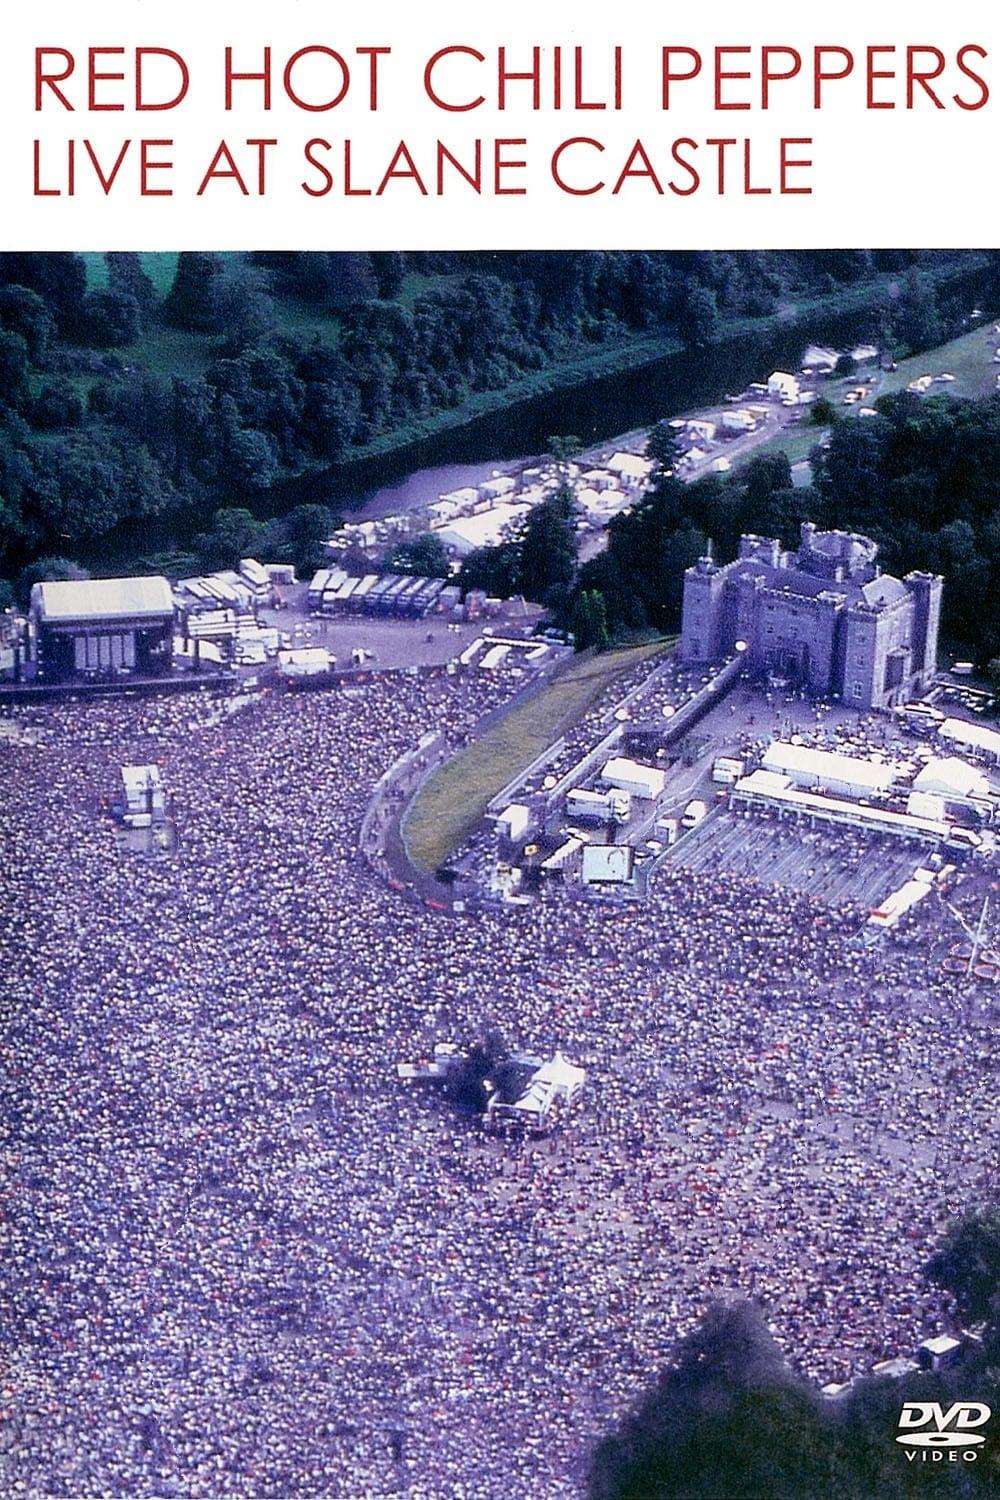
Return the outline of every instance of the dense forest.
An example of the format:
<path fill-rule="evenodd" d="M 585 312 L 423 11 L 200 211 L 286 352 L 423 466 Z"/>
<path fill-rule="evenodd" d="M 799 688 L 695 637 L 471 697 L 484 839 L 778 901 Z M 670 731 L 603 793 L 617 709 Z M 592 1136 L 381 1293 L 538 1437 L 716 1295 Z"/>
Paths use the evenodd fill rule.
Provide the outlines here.
<path fill-rule="evenodd" d="M 993 1496 L 1000 1490 L 1000 1445 L 993 1421 L 986 1430 L 986 1441 L 972 1460 L 911 1463 L 895 1440 L 903 1401 L 939 1401 L 946 1411 L 953 1401 L 984 1401 L 995 1414 L 1000 1406 L 1000 1212 L 992 1208 L 954 1223 L 927 1269 L 929 1277 L 952 1292 L 965 1320 L 982 1326 L 982 1341 L 969 1347 L 959 1365 L 939 1372 L 862 1378 L 832 1401 L 790 1369 L 755 1304 L 711 1307 L 696 1332 L 680 1343 L 653 1390 L 594 1454 L 589 1485 L 590 1500 L 800 1500 L 824 1497 L 852 1500 Z"/>
<path fill-rule="evenodd" d="M 153 530 L 188 561 L 191 536 L 221 508 L 274 514 L 274 505 L 261 502 L 291 475 L 333 471 L 380 440 L 405 441 L 437 412 L 460 412 L 482 392 L 515 390 L 524 377 L 655 336 L 666 347 L 706 348 L 726 338 L 726 330 L 803 313 L 813 300 L 871 291 L 872 331 L 901 348 L 923 347 L 947 333 L 961 299 L 954 280 L 983 259 L 969 252 L 812 251 L 789 253 L 446 253 L 183 255 L 170 258 L 171 274 L 157 284 L 144 256 L 109 253 L 98 270 L 72 254 L 0 254 L 0 573 L 10 580 L 41 557 L 101 556 L 101 540 L 128 528 L 135 538 Z"/>

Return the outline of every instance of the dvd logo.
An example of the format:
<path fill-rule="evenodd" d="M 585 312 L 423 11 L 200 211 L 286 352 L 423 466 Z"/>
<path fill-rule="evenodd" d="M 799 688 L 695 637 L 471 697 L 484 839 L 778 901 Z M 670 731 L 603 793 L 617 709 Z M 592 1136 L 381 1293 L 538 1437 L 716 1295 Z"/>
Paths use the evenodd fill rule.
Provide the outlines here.
<path fill-rule="evenodd" d="M 895 1437 L 898 1443 L 916 1447 L 941 1449 L 977 1446 L 985 1441 L 985 1434 L 969 1430 L 984 1426 L 991 1416 L 991 1408 L 983 1402 L 955 1402 L 946 1409 L 938 1402 L 904 1402 L 898 1425 L 899 1429 L 909 1429 Z M 908 1430 L 917 1428 L 926 1429 L 921 1431 Z"/>

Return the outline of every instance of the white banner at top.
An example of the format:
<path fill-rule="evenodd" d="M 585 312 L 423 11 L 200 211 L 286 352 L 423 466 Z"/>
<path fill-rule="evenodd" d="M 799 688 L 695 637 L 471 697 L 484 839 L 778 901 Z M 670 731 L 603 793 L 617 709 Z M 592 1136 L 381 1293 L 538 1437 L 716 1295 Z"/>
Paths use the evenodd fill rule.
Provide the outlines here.
<path fill-rule="evenodd" d="M 1000 11 L 977 0 L 824 7 L 774 0 L 758 6 L 722 0 L 696 7 L 562 0 L 485 7 L 447 0 L 419 8 L 404 0 L 354 7 L 313 0 L 196 3 L 192 0 L 38 0 L 31 6 L 10 5 L 0 25 L 1 247 L 11 249 L 729 248 L 835 246 L 989 247 L 998 237 L 987 205 L 1000 101 Z"/>

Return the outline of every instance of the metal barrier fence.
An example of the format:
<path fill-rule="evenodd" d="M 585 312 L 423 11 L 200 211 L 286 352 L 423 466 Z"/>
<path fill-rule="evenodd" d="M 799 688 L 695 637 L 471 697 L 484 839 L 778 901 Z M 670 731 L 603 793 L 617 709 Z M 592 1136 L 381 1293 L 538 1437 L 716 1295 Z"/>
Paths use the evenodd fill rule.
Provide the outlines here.
<path fill-rule="evenodd" d="M 361 826 L 359 838 L 361 851 L 374 866 L 385 856 L 385 839 L 395 812 L 401 809 L 401 803 L 413 795 L 432 772 L 441 764 L 447 753 L 447 742 L 443 731 L 434 731 L 421 738 L 416 745 L 402 755 L 375 783 Z"/>

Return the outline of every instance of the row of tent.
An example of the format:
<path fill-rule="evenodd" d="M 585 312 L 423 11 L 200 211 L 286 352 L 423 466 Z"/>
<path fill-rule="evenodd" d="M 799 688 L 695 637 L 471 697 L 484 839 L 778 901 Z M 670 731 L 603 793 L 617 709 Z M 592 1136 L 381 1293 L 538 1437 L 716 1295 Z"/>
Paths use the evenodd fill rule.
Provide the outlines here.
<path fill-rule="evenodd" d="M 344 568 L 320 569 L 309 584 L 308 603 L 310 610 L 325 613 L 348 613 L 415 618 L 421 618 L 433 611 L 448 611 L 460 604 L 461 590 L 442 579 L 414 575 L 370 574 L 360 578 L 348 575 Z"/>

